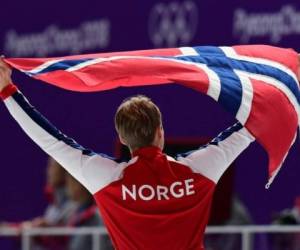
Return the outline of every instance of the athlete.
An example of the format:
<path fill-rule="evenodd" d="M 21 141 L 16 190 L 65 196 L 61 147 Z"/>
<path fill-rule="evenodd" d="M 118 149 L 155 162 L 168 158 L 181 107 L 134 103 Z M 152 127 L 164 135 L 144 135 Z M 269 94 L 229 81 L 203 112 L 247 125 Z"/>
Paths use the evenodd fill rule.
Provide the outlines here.
<path fill-rule="evenodd" d="M 115 126 L 121 142 L 130 148 L 132 158 L 129 162 L 117 163 L 113 159 L 84 148 L 58 130 L 35 109 L 12 82 L 11 77 L 11 69 L 0 59 L 0 95 L 10 113 L 29 137 L 58 162 L 93 194 L 115 248 L 123 250 L 204 250 L 203 237 L 209 217 L 211 203 L 215 187 L 222 175 L 235 158 L 255 139 L 239 122 L 226 130 L 208 144 L 195 151 L 178 156 L 175 160 L 162 152 L 164 145 L 164 133 L 161 114 L 157 106 L 148 98 L 144 96 L 135 96 L 125 100 L 119 107 L 115 116 Z"/>

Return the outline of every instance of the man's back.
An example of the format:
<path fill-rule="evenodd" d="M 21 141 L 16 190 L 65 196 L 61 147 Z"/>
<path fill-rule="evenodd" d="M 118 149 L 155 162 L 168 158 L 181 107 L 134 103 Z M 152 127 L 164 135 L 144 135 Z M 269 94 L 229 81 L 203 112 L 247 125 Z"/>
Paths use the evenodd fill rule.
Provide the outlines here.
<path fill-rule="evenodd" d="M 177 161 L 171 159 L 162 153 L 160 149 L 156 147 L 145 147 L 135 152 L 136 161 L 124 169 L 123 176 L 120 180 L 113 182 L 94 195 L 116 248 L 123 249 L 203 249 L 202 244 L 203 233 L 208 220 L 210 206 L 215 185 L 212 181 L 201 175 L 193 172 L 190 168 Z"/>

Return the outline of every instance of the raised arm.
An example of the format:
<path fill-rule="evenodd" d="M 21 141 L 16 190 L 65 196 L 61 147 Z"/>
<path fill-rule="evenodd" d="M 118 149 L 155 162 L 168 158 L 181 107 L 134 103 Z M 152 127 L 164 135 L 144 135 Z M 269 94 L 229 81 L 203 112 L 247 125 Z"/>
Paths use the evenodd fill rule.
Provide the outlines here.
<path fill-rule="evenodd" d="M 17 88 L 16 86 L 11 83 L 11 70 L 0 58 L 0 97 L 4 102 L 10 113 L 29 137 L 37 144 L 48 154 L 58 162 L 72 175 L 88 189 L 93 194 L 111 182 L 113 177 L 116 176 L 121 169 L 116 162 L 103 155 L 97 154 L 90 150 L 84 148 L 75 141 L 62 133 L 55 127 L 34 108 Z"/>
<path fill-rule="evenodd" d="M 209 143 L 201 147 L 197 150 L 189 152 L 185 154 L 178 156 L 178 160 L 184 164 L 189 166 L 194 172 L 199 173 L 208 178 L 214 182 L 217 183 L 223 174 L 226 170 L 231 164 L 249 145 L 253 140 L 254 142 L 254 137 L 238 122 L 231 127 L 227 129 L 220 134 Z"/>

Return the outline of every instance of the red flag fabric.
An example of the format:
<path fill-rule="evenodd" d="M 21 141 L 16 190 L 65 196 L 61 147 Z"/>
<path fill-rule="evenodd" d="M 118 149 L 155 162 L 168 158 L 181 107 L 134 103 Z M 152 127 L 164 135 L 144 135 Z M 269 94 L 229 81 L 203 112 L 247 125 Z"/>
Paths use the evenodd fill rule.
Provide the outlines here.
<path fill-rule="evenodd" d="M 108 90 L 120 87 L 130 87 L 146 85 L 153 85 L 171 83 L 177 83 L 194 89 L 211 97 L 233 115 L 242 125 L 246 127 L 267 152 L 269 156 L 269 186 L 278 172 L 284 160 L 295 140 L 300 119 L 299 112 L 300 95 L 297 74 L 299 65 L 297 53 L 290 49 L 286 49 L 264 45 L 246 45 L 242 46 L 224 47 L 205 46 L 159 49 L 125 52 L 91 54 L 51 58 L 18 58 L 4 59 L 8 64 L 30 76 L 68 90 L 87 92 Z"/>

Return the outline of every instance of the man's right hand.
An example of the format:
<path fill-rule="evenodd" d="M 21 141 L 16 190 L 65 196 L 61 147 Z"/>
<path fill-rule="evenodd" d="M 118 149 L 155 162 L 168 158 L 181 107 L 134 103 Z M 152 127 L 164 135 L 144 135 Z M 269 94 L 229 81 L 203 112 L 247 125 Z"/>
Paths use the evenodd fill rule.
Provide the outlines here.
<path fill-rule="evenodd" d="M 1 57 L 0 59 L 0 91 L 1 91 L 7 86 L 12 83 L 11 76 L 12 71 L 8 64 L 7 65 Z"/>

